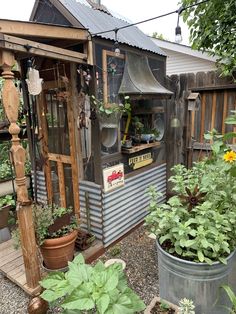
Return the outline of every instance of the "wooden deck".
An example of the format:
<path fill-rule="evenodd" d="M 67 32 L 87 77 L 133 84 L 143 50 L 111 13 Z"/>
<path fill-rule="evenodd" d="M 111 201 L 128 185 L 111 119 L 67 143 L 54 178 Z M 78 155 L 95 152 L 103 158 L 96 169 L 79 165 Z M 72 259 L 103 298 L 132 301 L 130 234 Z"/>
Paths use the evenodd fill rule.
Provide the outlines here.
<path fill-rule="evenodd" d="M 41 286 L 37 286 L 37 287 L 33 289 L 27 286 L 26 280 L 25 271 L 21 249 L 15 250 L 13 246 L 13 240 L 10 240 L 0 244 L 0 272 L 1 272 L 8 278 L 13 282 L 19 286 L 28 294 L 32 295 L 37 295 L 40 291 Z"/>
<path fill-rule="evenodd" d="M 29 287 L 26 282 L 25 270 L 23 260 L 22 253 L 21 249 L 15 250 L 13 246 L 13 240 L 10 240 L 0 244 L 0 272 L 4 274 L 10 280 L 23 289 L 28 295 L 34 296 L 40 293 L 41 287 L 39 286 L 33 289 Z M 90 263 L 91 262 L 104 253 L 104 249 L 103 245 L 101 241 L 95 240 L 90 248 L 82 253 L 84 255 L 86 262 Z M 74 253 L 79 255 L 79 252 Z"/>

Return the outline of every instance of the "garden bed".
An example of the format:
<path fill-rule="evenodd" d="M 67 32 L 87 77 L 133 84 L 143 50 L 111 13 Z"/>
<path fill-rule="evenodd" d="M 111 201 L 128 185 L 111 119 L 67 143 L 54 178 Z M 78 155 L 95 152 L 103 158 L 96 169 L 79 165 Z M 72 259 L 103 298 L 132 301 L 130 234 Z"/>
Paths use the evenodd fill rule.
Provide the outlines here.
<path fill-rule="evenodd" d="M 126 272 L 129 282 L 130 287 L 134 289 L 137 294 L 142 298 L 146 305 L 150 303 L 154 296 L 158 295 L 158 279 L 157 275 L 158 273 L 156 259 L 155 240 L 149 238 L 147 235 L 143 226 L 141 226 L 131 234 L 114 246 L 109 249 L 104 255 L 99 258 L 104 261 L 113 258 L 120 258 L 124 260 L 126 264 Z M 4 314 L 23 314 L 27 313 L 27 306 L 29 298 L 22 290 L 7 279 L 3 277 L 0 277 L 0 293 L 1 297 L 0 301 L 1 309 Z M 52 314 L 59 313 L 55 308 L 54 311 L 51 311 Z M 12 300 L 12 295 L 14 295 L 14 300 Z M 11 299 L 11 302 L 6 301 Z"/>

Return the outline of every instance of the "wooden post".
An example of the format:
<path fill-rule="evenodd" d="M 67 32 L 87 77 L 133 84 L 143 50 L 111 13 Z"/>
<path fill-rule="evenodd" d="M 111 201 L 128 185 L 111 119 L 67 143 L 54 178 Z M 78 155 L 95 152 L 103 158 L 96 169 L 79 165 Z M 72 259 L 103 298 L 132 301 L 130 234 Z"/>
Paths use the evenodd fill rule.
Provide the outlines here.
<path fill-rule="evenodd" d="M 31 201 L 29 200 L 26 182 L 25 171 L 25 151 L 21 144 L 18 136 L 20 129 L 17 124 L 19 101 L 19 93 L 14 84 L 14 74 L 10 71 L 15 62 L 14 55 L 12 52 L 3 50 L 0 53 L 0 63 L 2 70 L 3 68 L 2 76 L 4 80 L 2 95 L 4 109 L 10 123 L 9 132 L 12 136 L 12 148 L 11 146 L 12 161 L 15 170 L 17 190 L 17 213 L 20 232 L 21 243 L 25 269 L 26 279 L 27 284 L 30 288 L 34 288 L 38 286 L 38 282 L 40 279 L 40 273 L 37 254 L 37 250 L 35 236 L 33 221 Z"/>

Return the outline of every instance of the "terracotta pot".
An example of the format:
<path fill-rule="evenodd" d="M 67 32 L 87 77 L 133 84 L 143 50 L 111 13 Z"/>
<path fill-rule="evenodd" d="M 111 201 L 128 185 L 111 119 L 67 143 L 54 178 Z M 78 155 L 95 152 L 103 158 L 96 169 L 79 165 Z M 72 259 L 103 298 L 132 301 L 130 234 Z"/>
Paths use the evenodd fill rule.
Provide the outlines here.
<path fill-rule="evenodd" d="M 179 311 L 178 306 L 158 297 L 154 297 L 151 302 L 147 307 L 144 312 L 144 314 L 159 313 L 163 314 L 167 313 L 168 314 L 168 311 L 164 312 L 156 312 L 155 308 L 156 306 L 156 304 L 161 304 L 162 302 L 169 306 L 169 313 L 171 312 L 177 314 L 179 314 Z"/>
<path fill-rule="evenodd" d="M 11 207 L 11 205 L 6 205 L 1 208 L 0 209 L 0 229 L 2 229 L 8 226 L 8 221 L 9 211 Z"/>
<path fill-rule="evenodd" d="M 76 230 L 65 236 L 53 239 L 46 239 L 43 244 L 40 248 L 43 258 L 45 266 L 49 269 L 59 269 L 63 268 L 67 266 L 68 262 L 73 260 L 74 252 L 74 246 L 78 231 Z"/>

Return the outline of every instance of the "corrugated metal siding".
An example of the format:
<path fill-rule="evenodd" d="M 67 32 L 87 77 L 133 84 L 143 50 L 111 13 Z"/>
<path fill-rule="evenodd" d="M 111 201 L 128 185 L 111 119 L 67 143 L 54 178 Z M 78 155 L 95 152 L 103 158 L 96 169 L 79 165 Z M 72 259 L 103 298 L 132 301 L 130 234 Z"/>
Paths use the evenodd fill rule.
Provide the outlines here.
<path fill-rule="evenodd" d="M 47 194 L 46 183 L 45 176 L 43 171 L 36 171 L 37 193 L 37 200 L 38 202 L 43 204 L 47 204 Z M 34 192 L 34 185 L 35 187 L 34 180 L 34 173 L 35 172 L 31 171 L 32 184 L 33 188 L 33 194 Z M 35 194 L 34 197 L 35 199 Z"/>
<path fill-rule="evenodd" d="M 126 233 L 143 220 L 147 213 L 147 207 L 149 203 L 149 197 L 147 196 L 146 189 L 151 185 L 155 186 L 157 190 L 163 193 L 163 197 L 159 199 L 160 202 L 166 199 L 166 164 L 162 165 L 151 169 L 140 174 L 125 180 L 125 186 L 123 187 L 108 193 L 104 193 L 99 185 L 84 181 L 80 183 L 81 209 L 81 216 L 84 222 L 86 220 L 85 197 L 85 191 L 89 191 L 91 225 L 91 231 L 103 241 L 105 247 L 109 245 Z M 83 222 L 82 227 L 86 228 L 86 224 Z"/>
<path fill-rule="evenodd" d="M 108 30 L 118 28 L 129 24 L 127 22 L 107 14 L 98 10 L 95 10 L 83 4 L 79 3 L 74 0 L 59 0 L 66 8 L 84 27 L 88 29 L 90 33 L 94 34 Z M 131 46 L 139 48 L 159 54 L 165 56 L 165 53 L 147 36 L 140 30 L 134 26 L 121 30 L 119 30 L 117 34 L 119 43 L 127 44 Z M 96 36 L 111 40 L 115 40 L 115 35 L 114 31 L 102 34 Z"/>
<path fill-rule="evenodd" d="M 167 75 L 179 74 L 184 73 L 193 73 L 202 72 L 215 71 L 216 67 L 214 62 L 202 59 L 184 54 L 184 53 L 177 52 L 162 48 L 165 52 L 167 55 Z"/>

